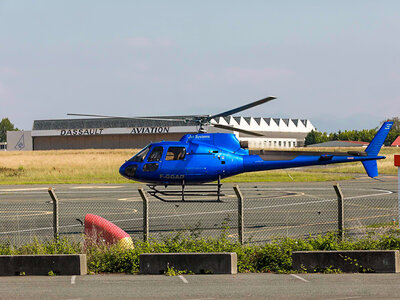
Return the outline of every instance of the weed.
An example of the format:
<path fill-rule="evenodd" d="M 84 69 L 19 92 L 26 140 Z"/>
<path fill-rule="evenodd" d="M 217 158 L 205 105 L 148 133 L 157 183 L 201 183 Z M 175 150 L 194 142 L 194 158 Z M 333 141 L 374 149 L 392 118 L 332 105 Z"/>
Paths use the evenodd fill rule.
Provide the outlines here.
<path fill-rule="evenodd" d="M 341 274 L 342 272 L 340 268 L 335 268 L 332 266 L 328 266 L 330 267 L 323 267 L 325 268 L 319 267 L 315 267 L 313 270 L 314 273 L 333 274 Z"/>
<path fill-rule="evenodd" d="M 167 271 L 165 273 L 166 276 L 176 276 L 186 274 L 190 275 L 195 274 L 191 271 L 185 270 L 178 270 L 173 267 L 174 266 L 170 267 L 168 264 L 167 269 Z"/>
<path fill-rule="evenodd" d="M 362 266 L 358 261 L 357 259 L 354 259 L 348 256 L 345 256 L 339 255 L 345 262 L 351 266 L 353 266 L 355 271 L 357 271 L 360 273 L 374 273 L 375 271 L 371 268 L 367 267 L 367 268 Z"/>

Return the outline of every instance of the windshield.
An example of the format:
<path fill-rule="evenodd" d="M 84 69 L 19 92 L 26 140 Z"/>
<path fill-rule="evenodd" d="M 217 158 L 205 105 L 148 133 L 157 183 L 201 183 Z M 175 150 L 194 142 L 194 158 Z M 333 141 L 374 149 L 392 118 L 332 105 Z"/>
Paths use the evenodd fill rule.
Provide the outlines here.
<path fill-rule="evenodd" d="M 149 152 L 150 146 L 148 146 L 143 149 L 137 154 L 130 159 L 129 160 L 129 161 L 136 162 L 143 162 L 148 152 Z"/>

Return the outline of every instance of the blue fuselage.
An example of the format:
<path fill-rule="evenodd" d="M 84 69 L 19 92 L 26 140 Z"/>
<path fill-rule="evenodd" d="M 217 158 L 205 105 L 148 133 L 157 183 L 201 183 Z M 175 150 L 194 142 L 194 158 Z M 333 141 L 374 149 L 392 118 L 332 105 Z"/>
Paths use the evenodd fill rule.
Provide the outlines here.
<path fill-rule="evenodd" d="M 150 144 L 120 167 L 120 174 L 127 178 L 137 181 L 154 184 L 164 184 L 201 183 L 210 182 L 245 172 L 300 167 L 305 166 L 373 160 L 385 158 L 381 156 L 359 156 L 343 154 L 338 155 L 306 153 L 302 152 L 293 152 L 287 157 L 272 155 L 250 155 L 248 150 L 241 148 L 240 143 L 234 134 L 211 133 L 209 134 L 192 134 L 186 135 L 178 142 L 162 142 Z"/>

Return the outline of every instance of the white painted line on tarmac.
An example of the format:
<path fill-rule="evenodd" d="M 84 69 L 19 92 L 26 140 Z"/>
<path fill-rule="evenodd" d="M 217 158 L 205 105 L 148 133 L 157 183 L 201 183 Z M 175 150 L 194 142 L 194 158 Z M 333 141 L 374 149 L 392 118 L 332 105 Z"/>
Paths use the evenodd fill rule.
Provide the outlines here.
<path fill-rule="evenodd" d="M 116 200 L 121 201 L 136 202 L 141 202 L 144 200 L 133 197 L 130 197 L 132 198 L 120 198 Z"/>
<path fill-rule="evenodd" d="M 74 186 L 76 187 L 71 187 L 71 189 L 114 189 L 121 188 L 124 186 Z"/>
<path fill-rule="evenodd" d="M 304 282 L 309 282 L 309 281 L 299 276 L 294 274 L 289 274 L 294 277 L 295 277 L 295 278 L 300 280 Z"/>
<path fill-rule="evenodd" d="M 188 283 L 187 279 L 183 276 L 182 275 L 178 275 L 178 276 L 184 283 Z"/>
<path fill-rule="evenodd" d="M 76 281 L 76 277 L 74 274 L 71 278 L 71 285 L 74 285 Z"/>
<path fill-rule="evenodd" d="M 348 297 L 334 298 L 332 298 L 324 299 L 327 300 L 341 300 L 356 299 L 360 299 L 363 297 L 361 296 L 352 296 Z"/>
<path fill-rule="evenodd" d="M 186 299 L 189 300 L 214 300 L 217 298 L 188 298 L 190 299 Z"/>
<path fill-rule="evenodd" d="M 25 217 L 42 216 L 47 215 L 51 215 L 54 213 L 51 211 L 26 211 L 20 210 L 22 211 L 15 210 L 1 211 L 0 209 L 0 216 L 3 218 L 8 218 L 15 219 Z M 20 214 L 20 213 L 24 213 L 25 214 Z"/>
<path fill-rule="evenodd" d="M 0 235 L 7 234 L 17 233 L 28 232 L 35 231 L 48 230 L 52 230 L 55 228 L 51 227 L 45 227 L 43 228 L 38 228 L 32 229 L 20 230 L 4 232 L 0 232 Z"/>
<path fill-rule="evenodd" d="M 352 199 L 368 197 L 378 196 L 382 195 L 393 194 L 393 192 L 392 191 L 384 190 L 376 190 L 382 192 L 380 193 L 374 194 L 362 195 L 358 196 L 346 197 L 343 199 Z"/>
<path fill-rule="evenodd" d="M 47 187 L 44 187 L 40 188 L 21 188 L 5 189 L 0 189 L 0 192 L 11 192 L 28 191 L 35 191 L 44 190 L 48 190 L 48 188 Z"/>

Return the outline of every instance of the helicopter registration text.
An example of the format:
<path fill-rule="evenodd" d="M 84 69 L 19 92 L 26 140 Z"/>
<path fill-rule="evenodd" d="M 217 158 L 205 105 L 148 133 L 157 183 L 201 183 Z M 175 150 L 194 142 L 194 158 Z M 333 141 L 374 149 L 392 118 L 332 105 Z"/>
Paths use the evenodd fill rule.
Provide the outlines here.
<path fill-rule="evenodd" d="M 184 179 L 185 177 L 185 175 L 181 175 L 169 174 L 160 174 L 160 178 L 163 179 Z"/>

